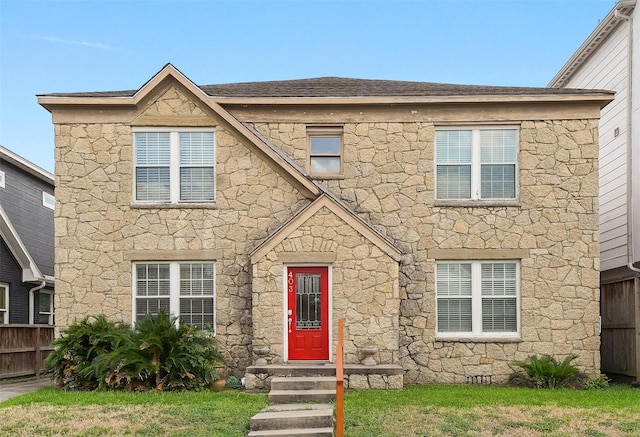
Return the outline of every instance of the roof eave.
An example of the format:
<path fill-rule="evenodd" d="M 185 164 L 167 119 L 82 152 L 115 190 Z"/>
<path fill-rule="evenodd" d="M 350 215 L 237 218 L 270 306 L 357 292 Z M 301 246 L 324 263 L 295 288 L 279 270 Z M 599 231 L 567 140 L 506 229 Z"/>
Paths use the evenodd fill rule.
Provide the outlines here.
<path fill-rule="evenodd" d="M 55 183 L 55 178 L 53 174 L 45 170 L 33 163 L 18 155 L 2 146 L 0 146 L 0 158 L 8 162 L 32 175 L 45 182 L 53 186 Z"/>
<path fill-rule="evenodd" d="M 404 96 L 345 97 L 221 97 L 209 96 L 205 99 L 223 105 L 380 105 L 409 104 L 473 103 L 492 103 L 515 102 L 523 103 L 550 102 L 585 102 L 589 101 L 608 102 L 613 99 L 613 93 L 605 91 L 594 91 L 562 94 L 536 94 L 510 95 L 506 94 L 494 95 Z M 86 106 L 135 106 L 139 100 L 136 96 L 126 97 L 75 97 L 39 96 L 37 102 L 48 110 L 55 106 L 65 106 L 69 105 Z"/>
<path fill-rule="evenodd" d="M 574 74 L 590 57 L 595 52 L 611 33 L 615 30 L 622 20 L 622 17 L 617 16 L 616 11 L 626 16 L 635 8 L 636 0 L 622 0 L 615 4 L 612 9 L 560 70 L 549 83 L 547 87 L 557 88 L 561 88 L 565 86 Z"/>

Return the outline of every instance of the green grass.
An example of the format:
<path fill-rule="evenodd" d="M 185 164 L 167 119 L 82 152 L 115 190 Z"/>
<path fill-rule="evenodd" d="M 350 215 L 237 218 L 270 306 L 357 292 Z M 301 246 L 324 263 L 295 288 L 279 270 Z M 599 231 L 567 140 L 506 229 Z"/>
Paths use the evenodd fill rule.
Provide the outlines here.
<path fill-rule="evenodd" d="M 511 387 L 430 385 L 426 386 L 409 386 L 401 391 L 360 391 L 347 393 L 345 400 L 345 433 L 347 437 L 442 436 L 640 436 L 640 390 L 621 386 L 589 391 L 528 389 Z M 230 436 L 247 436 L 250 418 L 268 404 L 265 394 L 250 394 L 240 391 L 171 393 L 63 392 L 53 388 L 43 388 L 36 392 L 14 398 L 0 404 L 0 435 L 31 436 Z"/>
<path fill-rule="evenodd" d="M 473 436 L 481 435 L 502 436 L 522 435 L 534 436 L 640 436 L 640 390 L 621 386 L 614 386 L 601 390 L 578 391 L 566 389 L 550 390 L 493 386 L 433 385 L 429 386 L 410 386 L 401 391 L 361 391 L 349 393 L 345 400 L 345 434 L 350 437 L 383 436 Z"/>

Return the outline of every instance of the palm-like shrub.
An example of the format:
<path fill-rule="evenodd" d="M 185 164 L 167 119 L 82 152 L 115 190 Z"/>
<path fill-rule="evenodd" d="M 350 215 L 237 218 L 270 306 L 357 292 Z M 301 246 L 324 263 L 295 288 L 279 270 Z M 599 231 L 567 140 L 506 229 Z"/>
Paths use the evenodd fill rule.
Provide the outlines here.
<path fill-rule="evenodd" d="M 96 317 L 88 317 L 71 325 L 64 335 L 53 342 L 54 349 L 49 355 L 45 363 L 46 370 L 50 373 L 58 386 L 68 390 L 91 390 L 99 387 L 102 380 L 102 372 L 94 365 L 94 361 L 118 348 L 132 346 L 131 327 L 126 324 L 110 322 L 103 314 Z"/>
<path fill-rule="evenodd" d="M 524 370 L 515 372 L 509 377 L 509 384 L 519 386 L 526 386 L 540 388 L 557 388 L 568 387 L 579 388 L 583 386 L 587 376 L 580 372 L 579 369 L 570 363 L 579 356 L 572 354 L 565 358 L 561 363 L 549 355 L 543 355 L 540 358 L 534 355 L 529 356 L 527 361 L 517 361 L 513 363 L 516 366 Z"/>
<path fill-rule="evenodd" d="M 88 318 L 71 326 L 64 337 L 55 341 L 56 350 L 47 359 L 47 367 L 59 386 L 71 390 L 111 389 L 130 390 L 174 390 L 199 389 L 207 387 L 219 377 L 216 367 L 222 363 L 222 358 L 217 349 L 212 330 L 201 330 L 191 325 L 179 324 L 176 318 L 172 318 L 162 310 L 158 315 L 150 315 L 144 320 L 137 323 L 134 331 L 127 325 L 108 322 L 104 316 L 98 316 L 93 323 Z"/>

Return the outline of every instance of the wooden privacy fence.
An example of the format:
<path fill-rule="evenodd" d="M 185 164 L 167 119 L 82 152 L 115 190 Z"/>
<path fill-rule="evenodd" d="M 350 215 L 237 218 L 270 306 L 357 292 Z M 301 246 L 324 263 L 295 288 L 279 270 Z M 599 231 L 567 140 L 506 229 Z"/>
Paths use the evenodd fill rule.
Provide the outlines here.
<path fill-rule="evenodd" d="M 601 312 L 602 322 L 601 345 L 601 363 L 602 371 L 608 373 L 638 377 L 638 372 L 640 365 L 640 352 L 637 338 L 640 327 L 640 294 L 636 289 L 634 279 L 626 281 L 601 285 Z"/>
<path fill-rule="evenodd" d="M 0 379 L 34 375 L 39 376 L 44 367 L 44 361 L 48 355 L 53 349 L 52 344 L 54 337 L 54 327 L 48 326 L 9 324 L 11 325 L 0 325 Z"/>

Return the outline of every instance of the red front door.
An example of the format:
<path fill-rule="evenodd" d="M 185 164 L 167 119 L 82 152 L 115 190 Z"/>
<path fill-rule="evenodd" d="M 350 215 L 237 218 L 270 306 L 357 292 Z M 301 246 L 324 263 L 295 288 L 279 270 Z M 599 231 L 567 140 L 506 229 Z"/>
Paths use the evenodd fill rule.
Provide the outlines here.
<path fill-rule="evenodd" d="M 328 267 L 288 267 L 287 272 L 287 295 L 288 309 L 287 313 L 288 331 L 288 360 L 329 360 L 329 347 L 328 328 L 329 324 L 328 309 Z"/>

